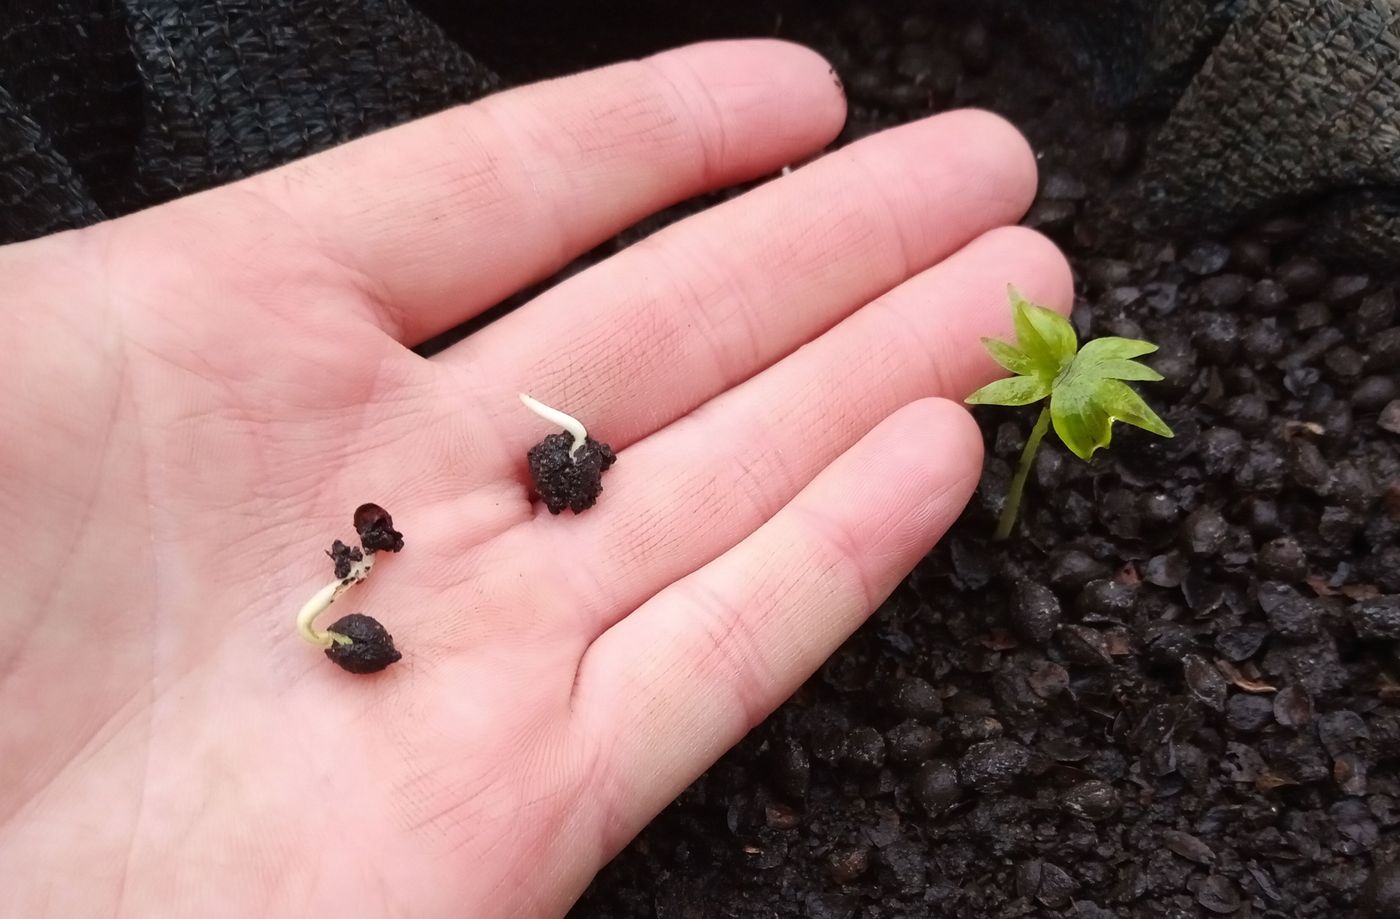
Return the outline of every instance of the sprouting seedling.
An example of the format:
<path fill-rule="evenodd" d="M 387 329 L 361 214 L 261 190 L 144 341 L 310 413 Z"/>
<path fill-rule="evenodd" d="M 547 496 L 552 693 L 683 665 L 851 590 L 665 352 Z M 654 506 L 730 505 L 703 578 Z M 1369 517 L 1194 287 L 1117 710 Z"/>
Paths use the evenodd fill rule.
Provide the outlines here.
<path fill-rule="evenodd" d="M 574 459 L 587 442 L 588 436 L 583 424 L 576 418 L 541 402 L 524 393 L 520 393 L 519 398 L 526 408 L 553 424 L 562 428 L 572 436 L 572 444 L 569 450 L 570 459 Z"/>
<path fill-rule="evenodd" d="M 594 505 L 602 490 L 601 476 L 617 460 L 613 450 L 607 445 L 589 437 L 584 426 L 577 418 L 521 393 L 519 398 L 527 408 L 547 421 L 564 429 L 564 433 L 551 434 L 530 449 L 527 456 L 528 466 L 536 491 L 552 514 L 559 514 L 567 507 L 577 514 Z"/>
<path fill-rule="evenodd" d="M 1087 462 L 1098 449 L 1109 446 L 1115 419 L 1164 437 L 1173 437 L 1173 432 L 1125 381 L 1161 381 L 1162 375 L 1133 359 L 1157 351 L 1156 344 L 1117 336 L 1090 340 L 1080 348 L 1072 324 L 1058 313 L 1025 300 L 1013 287 L 1009 288 L 1017 346 L 985 337 L 982 341 L 996 363 L 1017 375 L 986 385 L 965 398 L 968 404 L 1027 405 L 1051 397 L 1039 416 L 1026 443 L 993 539 L 1004 540 L 1010 533 L 1019 510 L 1025 482 L 1041 441 L 1052 422 L 1057 435 L 1075 455 Z"/>
<path fill-rule="evenodd" d="M 296 631 L 306 641 L 323 649 L 328 657 L 344 669 L 356 673 L 370 673 L 383 669 L 401 658 L 387 630 L 372 617 L 357 612 L 343 617 L 324 630 L 316 626 L 316 619 L 349 589 L 365 580 L 373 569 L 378 551 L 399 552 L 404 546 L 402 534 L 394 529 L 391 515 L 377 504 L 363 504 L 354 512 L 354 526 L 360 537 L 361 547 L 355 548 L 336 539 L 327 553 L 334 565 L 334 579 L 315 593 L 298 611 L 295 622 Z"/>

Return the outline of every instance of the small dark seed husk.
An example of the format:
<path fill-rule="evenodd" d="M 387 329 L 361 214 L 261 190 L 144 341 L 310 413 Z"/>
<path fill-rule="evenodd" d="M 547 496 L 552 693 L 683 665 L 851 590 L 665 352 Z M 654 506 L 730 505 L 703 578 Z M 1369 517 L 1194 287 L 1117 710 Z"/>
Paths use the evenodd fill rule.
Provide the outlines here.
<path fill-rule="evenodd" d="M 327 631 L 352 639 L 349 645 L 335 643 L 325 650 L 325 655 L 343 669 L 351 673 L 366 674 L 378 672 L 401 659 L 402 655 L 395 647 L 391 636 L 381 623 L 372 617 L 357 612 L 338 619 Z"/>

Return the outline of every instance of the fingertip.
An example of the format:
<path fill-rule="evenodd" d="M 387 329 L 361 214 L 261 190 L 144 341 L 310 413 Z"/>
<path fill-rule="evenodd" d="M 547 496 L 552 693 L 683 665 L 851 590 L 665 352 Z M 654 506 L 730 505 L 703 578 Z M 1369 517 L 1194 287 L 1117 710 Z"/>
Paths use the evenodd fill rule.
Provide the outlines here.
<path fill-rule="evenodd" d="M 674 82 L 679 90 L 730 123 L 721 125 L 727 136 L 746 141 L 724 152 L 731 156 L 778 157 L 780 166 L 814 153 L 837 136 L 846 118 L 846 100 L 841 81 L 830 63 L 816 51 L 796 43 L 774 39 L 744 39 L 698 43 L 658 54 L 646 61 Z"/>
<path fill-rule="evenodd" d="M 974 173 L 989 178 L 998 183 L 995 194 L 1004 200 L 1017 219 L 1030 208 L 1038 189 L 1038 166 L 1034 152 L 1028 140 L 1014 124 L 998 114 L 982 109 L 969 108 L 951 111 L 936 117 L 935 121 L 944 119 L 951 134 L 966 138 L 965 155 L 976 159 L 981 168 Z"/>
<path fill-rule="evenodd" d="M 1022 226 L 1006 226 L 989 231 L 978 242 L 1005 254 L 998 259 L 1004 264 L 1016 266 L 1016 276 L 1006 278 L 1006 283 L 1016 287 L 1021 294 L 1033 303 L 1044 306 L 1066 315 L 1070 312 L 1074 299 L 1074 282 L 1072 269 L 1066 257 L 1058 245 L 1038 231 Z"/>
<path fill-rule="evenodd" d="M 949 491 L 951 497 L 957 498 L 959 507 L 970 497 L 980 476 L 983 459 L 983 438 L 976 421 L 963 405 L 946 398 L 930 397 L 909 404 L 895 414 L 907 430 L 915 433 L 912 445 L 923 468 L 941 484 L 940 489 Z"/>

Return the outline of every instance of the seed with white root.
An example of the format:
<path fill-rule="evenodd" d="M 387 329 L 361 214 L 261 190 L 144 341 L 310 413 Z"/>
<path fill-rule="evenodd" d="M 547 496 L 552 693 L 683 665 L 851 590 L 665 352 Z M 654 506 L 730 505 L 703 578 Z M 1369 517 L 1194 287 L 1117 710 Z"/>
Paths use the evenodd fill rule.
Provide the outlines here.
<path fill-rule="evenodd" d="M 607 445 L 589 437 L 582 423 L 572 416 L 521 393 L 519 397 L 525 406 L 544 419 L 564 429 L 564 433 L 550 434 L 528 451 L 527 460 L 535 490 L 552 514 L 558 514 L 567 508 L 577 514 L 590 507 L 596 502 L 602 490 L 601 476 L 617 460 L 613 450 Z"/>
<path fill-rule="evenodd" d="M 579 420 L 559 410 L 544 404 L 524 393 L 520 393 L 519 398 L 525 406 L 540 417 L 565 430 L 574 439 L 569 451 L 570 458 L 575 458 L 579 450 L 583 448 L 588 438 L 586 430 Z"/>
<path fill-rule="evenodd" d="M 315 620 L 351 587 L 365 580 L 374 566 L 375 552 L 367 552 L 360 560 L 352 562 L 347 576 L 332 581 L 316 592 L 300 609 L 296 618 L 296 628 L 299 635 L 308 642 L 322 648 L 329 648 L 333 643 L 349 644 L 352 639 L 331 631 L 320 630 L 315 627 Z"/>

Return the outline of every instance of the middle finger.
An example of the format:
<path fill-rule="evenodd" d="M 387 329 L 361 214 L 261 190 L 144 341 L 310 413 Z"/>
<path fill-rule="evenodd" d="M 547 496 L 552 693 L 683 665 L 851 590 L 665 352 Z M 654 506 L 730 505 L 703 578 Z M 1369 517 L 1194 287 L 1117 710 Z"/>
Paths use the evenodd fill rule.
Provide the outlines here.
<path fill-rule="evenodd" d="M 787 503 L 829 463 L 902 405 L 929 396 L 960 399 L 996 371 L 978 342 L 980 336 L 1008 337 L 1011 321 L 1005 286 L 1011 281 L 1037 301 L 1064 312 L 1072 302 L 1072 281 L 1066 260 L 1049 240 L 1023 228 L 1004 228 L 990 232 L 944 262 L 896 288 L 802 350 L 621 455 L 600 505 L 578 521 L 539 516 L 517 532 L 548 545 L 552 541 L 569 564 L 559 568 L 575 601 L 570 606 L 592 639 L 666 585 L 696 570 L 742 540 Z"/>
<path fill-rule="evenodd" d="M 878 295 L 951 254 L 987 230 L 1017 221 L 1035 194 L 1036 172 L 1033 154 L 1015 129 L 996 115 L 962 110 L 904 126 L 858 142 L 784 178 L 677 224 L 541 295 L 524 307 L 451 348 L 440 360 L 488 413 L 497 455 L 480 474 L 516 476 L 523 452 L 543 435 L 543 424 L 519 408 L 513 393 L 521 389 L 584 420 L 593 434 L 619 450 L 666 425 L 778 360 Z"/>

